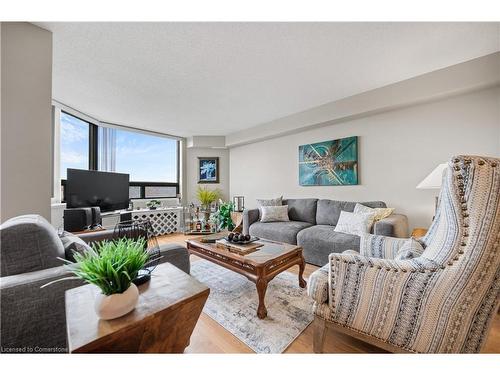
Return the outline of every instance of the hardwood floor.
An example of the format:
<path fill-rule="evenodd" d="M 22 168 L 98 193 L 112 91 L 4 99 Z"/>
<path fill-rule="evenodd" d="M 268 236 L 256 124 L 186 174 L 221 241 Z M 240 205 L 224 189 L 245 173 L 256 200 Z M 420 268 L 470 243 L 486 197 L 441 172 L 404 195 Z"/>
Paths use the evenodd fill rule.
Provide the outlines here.
<path fill-rule="evenodd" d="M 202 313 L 192 335 L 190 344 L 186 350 L 186 353 L 254 353 L 251 349 L 207 315 Z M 361 341 L 339 333 L 332 333 L 327 336 L 324 348 L 326 353 L 384 353 L 383 350 L 365 343 Z M 303 331 L 287 349 L 284 353 L 313 353 L 313 333 L 312 324 Z M 494 319 L 483 353 L 500 353 L 500 314 L 497 314 Z M 185 244 L 185 240 L 198 236 L 188 236 L 181 234 L 173 234 L 171 235 L 159 237 L 159 243 L 166 243 L 173 242 Z M 311 273 L 315 271 L 318 267 L 307 264 L 304 273 L 304 278 L 308 278 Z M 298 265 L 288 271 L 298 273 Z M 200 259 L 192 256 L 190 262 L 195 262 Z"/>

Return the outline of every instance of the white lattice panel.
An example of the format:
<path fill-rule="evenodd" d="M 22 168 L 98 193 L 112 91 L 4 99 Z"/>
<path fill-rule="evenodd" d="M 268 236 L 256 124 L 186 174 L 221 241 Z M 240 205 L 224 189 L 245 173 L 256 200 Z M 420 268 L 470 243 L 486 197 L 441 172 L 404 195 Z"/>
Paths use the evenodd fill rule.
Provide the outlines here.
<path fill-rule="evenodd" d="M 132 212 L 132 219 L 136 220 L 139 219 L 150 219 L 155 235 L 161 235 L 179 232 L 181 231 L 181 209 L 157 209 L 155 210 L 141 210 Z"/>

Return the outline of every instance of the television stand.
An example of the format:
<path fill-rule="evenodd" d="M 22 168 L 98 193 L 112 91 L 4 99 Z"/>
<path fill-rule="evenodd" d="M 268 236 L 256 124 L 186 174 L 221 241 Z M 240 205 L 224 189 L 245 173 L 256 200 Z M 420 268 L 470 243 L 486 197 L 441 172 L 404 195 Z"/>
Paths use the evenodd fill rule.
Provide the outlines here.
<path fill-rule="evenodd" d="M 167 208 L 158 208 L 154 210 L 148 209 L 120 210 L 105 212 L 101 212 L 101 228 L 97 228 L 87 229 L 83 231 L 74 232 L 72 233 L 78 234 L 96 232 L 106 230 L 113 230 L 118 223 L 123 221 L 147 219 L 151 221 L 155 235 L 164 235 L 166 234 L 182 232 L 182 207 L 171 207 Z"/>

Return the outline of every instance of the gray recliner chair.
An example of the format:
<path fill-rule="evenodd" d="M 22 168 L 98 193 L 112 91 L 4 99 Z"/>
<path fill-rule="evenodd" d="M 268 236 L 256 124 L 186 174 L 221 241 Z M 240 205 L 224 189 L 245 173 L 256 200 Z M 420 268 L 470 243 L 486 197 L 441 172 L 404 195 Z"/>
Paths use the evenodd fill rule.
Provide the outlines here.
<path fill-rule="evenodd" d="M 65 291 L 84 284 L 79 280 L 68 280 L 54 284 L 49 287 L 41 289 L 42 285 L 61 278 L 67 275 L 67 269 L 62 266 L 63 262 L 59 258 L 67 258 L 63 244 L 56 231 L 49 222 L 39 215 L 22 215 L 8 220 L 0 226 L 0 254 L 1 268 L 0 281 L 1 303 L 1 325 L 0 346 L 3 352 L 67 352 L 65 305 Z M 170 262 L 188 274 L 190 270 L 189 255 L 183 245 L 169 244 L 160 246 L 162 258 L 159 262 Z M 114 231 L 86 234 L 80 237 L 88 243 L 110 239 Z"/>

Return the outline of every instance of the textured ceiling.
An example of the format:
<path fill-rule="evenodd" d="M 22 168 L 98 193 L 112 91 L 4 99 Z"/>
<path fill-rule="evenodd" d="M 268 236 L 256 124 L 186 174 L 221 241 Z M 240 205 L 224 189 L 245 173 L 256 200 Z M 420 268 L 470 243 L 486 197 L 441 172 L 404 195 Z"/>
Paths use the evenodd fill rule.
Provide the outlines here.
<path fill-rule="evenodd" d="M 500 47 L 499 23 L 187 23 L 36 23 L 42 27 L 52 31 L 54 43 L 53 98 L 63 103 L 104 121 L 184 136 L 195 135 L 224 135 L 335 100 L 498 51 Z"/>

